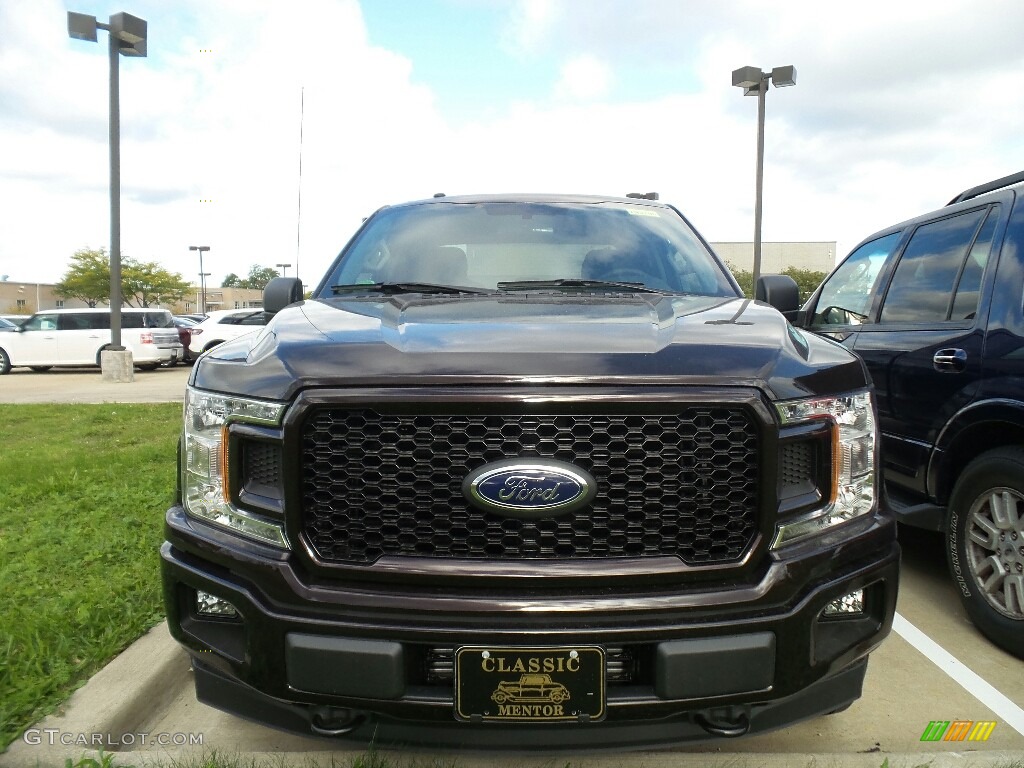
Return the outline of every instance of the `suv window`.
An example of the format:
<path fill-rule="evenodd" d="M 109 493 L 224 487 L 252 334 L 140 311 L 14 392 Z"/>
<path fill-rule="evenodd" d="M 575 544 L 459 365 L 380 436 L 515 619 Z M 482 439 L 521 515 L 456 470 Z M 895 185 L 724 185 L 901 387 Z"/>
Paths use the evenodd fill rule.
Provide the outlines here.
<path fill-rule="evenodd" d="M 982 277 L 990 255 L 996 226 L 999 216 L 999 207 L 995 206 L 990 212 L 972 247 L 959 279 L 950 316 L 950 320 L 973 319 L 977 310 Z"/>
<path fill-rule="evenodd" d="M 90 329 L 97 330 L 109 330 L 111 326 L 111 314 L 108 312 L 98 312 L 88 314 Z"/>
<path fill-rule="evenodd" d="M 882 307 L 879 323 L 926 323 L 949 320 L 954 292 L 958 278 L 964 270 L 967 257 L 988 210 L 980 209 L 922 225 L 915 231 L 898 264 Z M 974 305 L 978 299 L 975 289 Z M 980 286 L 980 273 L 976 281 Z M 992 236 L 991 230 L 988 235 L 989 242 Z"/>
<path fill-rule="evenodd" d="M 138 312 L 122 313 L 122 328 L 160 328 L 169 327 L 173 326 L 172 317 L 169 312 L 163 311 L 157 311 L 153 312 Z"/>
<path fill-rule="evenodd" d="M 23 325 L 24 330 L 29 331 L 51 331 L 57 329 L 59 320 L 57 314 L 37 314 L 28 319 Z"/>
<path fill-rule="evenodd" d="M 59 316 L 59 328 L 66 331 L 89 330 L 91 327 L 91 320 L 90 315 L 83 313 L 67 313 Z"/>
<path fill-rule="evenodd" d="M 823 324 L 841 325 L 858 324 L 868 321 L 871 301 L 879 274 L 901 237 L 902 232 L 896 232 L 864 244 L 854 251 L 832 275 L 824 285 L 819 296 L 812 322 L 814 325 Z"/>

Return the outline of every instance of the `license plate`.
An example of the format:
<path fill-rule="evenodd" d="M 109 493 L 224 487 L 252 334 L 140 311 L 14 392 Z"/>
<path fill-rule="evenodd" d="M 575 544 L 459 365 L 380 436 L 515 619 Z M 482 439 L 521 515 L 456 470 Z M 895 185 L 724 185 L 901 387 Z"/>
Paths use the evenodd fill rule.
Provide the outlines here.
<path fill-rule="evenodd" d="M 598 721 L 605 717 L 605 656 L 603 648 L 592 646 L 540 647 L 499 647 L 476 646 L 458 648 L 455 659 L 455 718 L 464 721 L 537 722 Z"/>

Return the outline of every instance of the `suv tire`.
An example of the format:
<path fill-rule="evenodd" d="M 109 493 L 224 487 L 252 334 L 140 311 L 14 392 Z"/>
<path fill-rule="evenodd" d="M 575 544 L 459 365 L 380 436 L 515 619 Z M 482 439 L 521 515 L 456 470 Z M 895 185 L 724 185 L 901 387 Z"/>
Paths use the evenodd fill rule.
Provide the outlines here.
<path fill-rule="evenodd" d="M 957 480 L 950 500 L 946 539 L 949 566 L 963 603 L 973 622 L 993 643 L 1019 658 L 1024 658 L 1024 651 L 1019 641 L 1024 623 L 1024 448 L 1001 448 L 986 452 L 971 462 Z M 1017 588 L 1016 595 L 1006 593 L 1007 579 Z"/>
<path fill-rule="evenodd" d="M 12 368 L 10 359 L 6 352 L 0 347 L 0 375 L 8 374 Z"/>

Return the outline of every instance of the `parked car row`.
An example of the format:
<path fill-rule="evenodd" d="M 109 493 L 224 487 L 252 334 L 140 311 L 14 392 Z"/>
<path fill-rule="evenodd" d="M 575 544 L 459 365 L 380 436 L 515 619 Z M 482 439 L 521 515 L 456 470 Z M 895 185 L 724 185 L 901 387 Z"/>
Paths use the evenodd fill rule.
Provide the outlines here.
<path fill-rule="evenodd" d="M 30 315 L 0 317 L 0 375 L 8 373 L 14 367 L 27 367 L 40 372 L 54 367 L 99 365 L 100 353 L 111 345 L 110 308 L 49 309 Z M 169 310 L 124 308 L 122 312 L 122 345 L 132 352 L 135 366 L 144 370 L 193 360 L 205 351 L 223 342 L 257 330 L 266 323 L 262 309 L 225 310 L 212 312 L 207 315 L 172 316 Z"/>
<path fill-rule="evenodd" d="M 78 309 L 56 309 L 39 312 L 29 317 L 11 332 L 5 333 L 0 344 L 0 374 L 7 374 L 13 366 L 26 366 L 40 372 L 57 366 L 99 365 L 101 352 L 112 345 L 110 308 L 83 308 Z M 135 366 L 144 370 L 152 370 L 163 364 L 173 364 L 182 359 L 184 351 L 168 310 L 125 308 L 121 312 L 121 338 L 123 346 L 131 351 Z"/>

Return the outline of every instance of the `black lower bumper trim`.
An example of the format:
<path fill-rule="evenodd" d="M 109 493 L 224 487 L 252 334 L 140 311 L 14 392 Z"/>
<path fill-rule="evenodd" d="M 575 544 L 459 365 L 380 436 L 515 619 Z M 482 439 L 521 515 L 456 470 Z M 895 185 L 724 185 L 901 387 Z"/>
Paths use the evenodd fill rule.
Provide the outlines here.
<path fill-rule="evenodd" d="M 536 750 L 571 750 L 575 752 L 613 748 L 626 750 L 658 747 L 776 729 L 802 720 L 840 710 L 859 698 L 867 666 L 865 659 L 790 696 L 770 703 L 745 707 L 734 706 L 686 711 L 664 719 L 639 721 L 619 720 L 588 724 L 501 725 L 434 721 L 428 722 L 397 720 L 348 709 L 288 702 L 270 697 L 194 659 L 196 694 L 201 702 L 244 718 L 303 735 L 326 735 L 337 733 L 336 738 L 361 743 L 450 749 L 531 751 Z M 731 734 L 726 729 L 707 729 L 706 723 L 746 723 L 750 725 Z"/>

